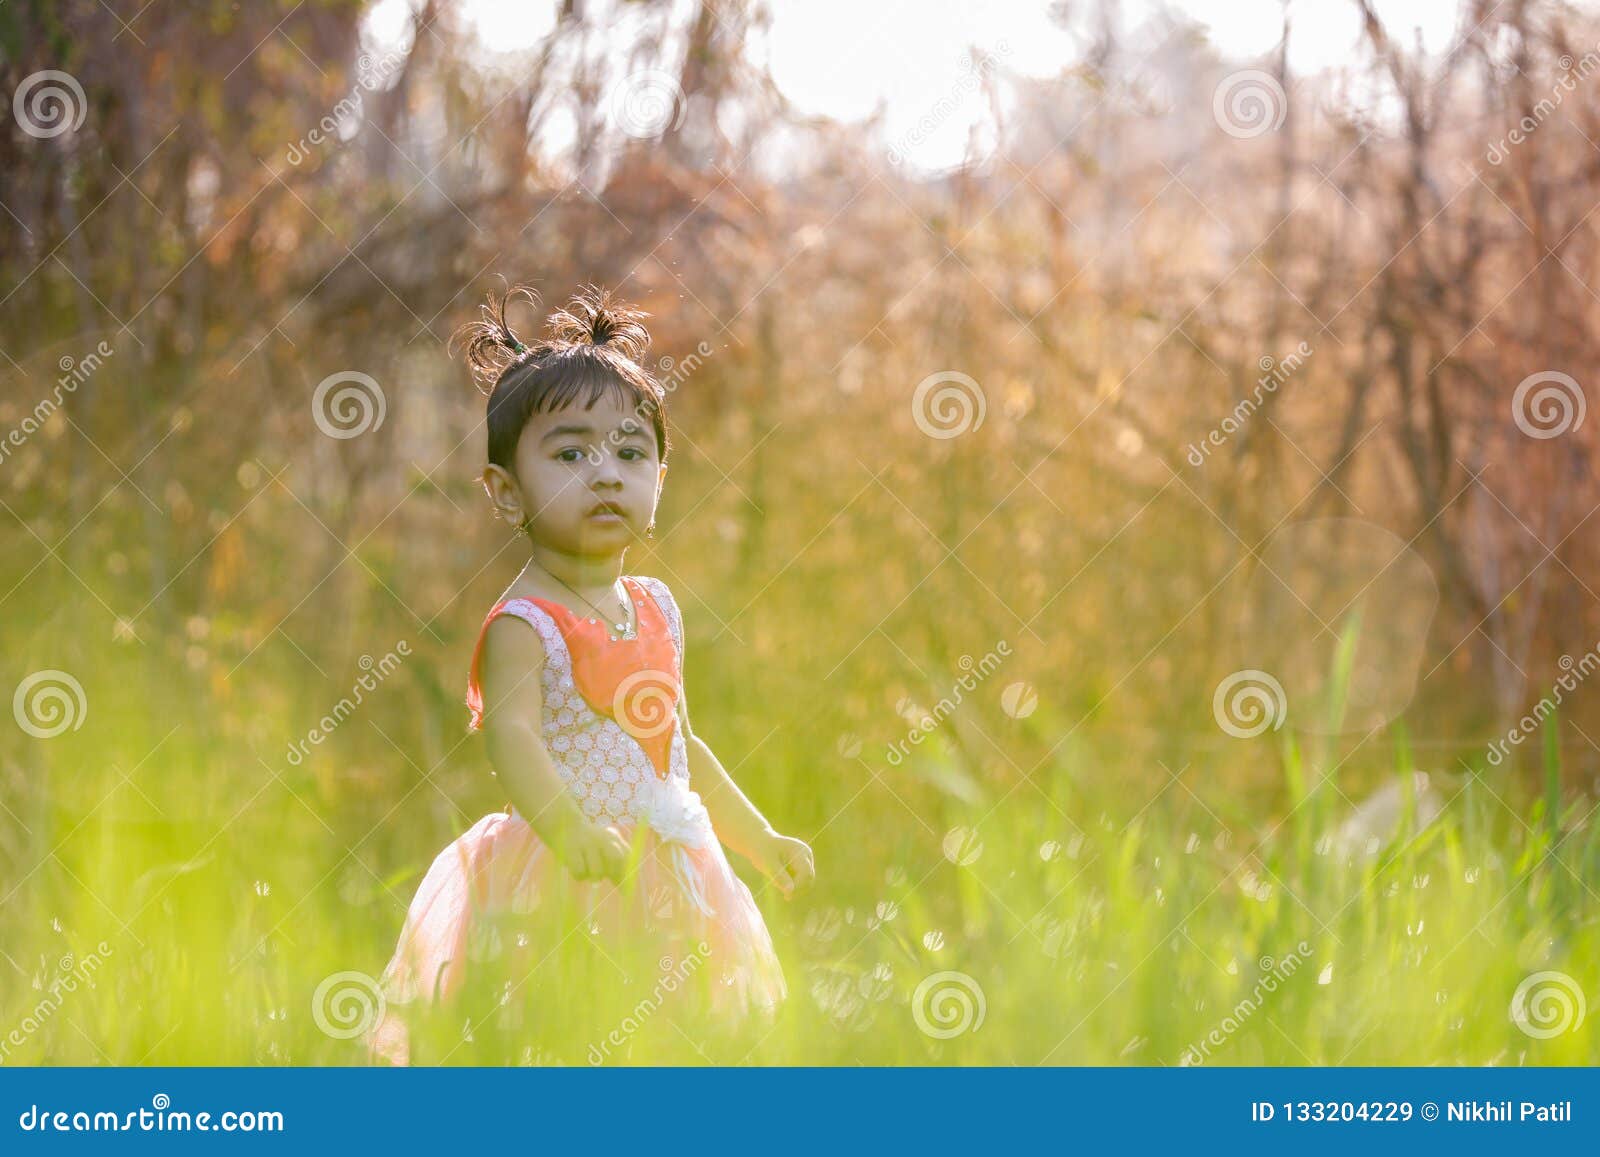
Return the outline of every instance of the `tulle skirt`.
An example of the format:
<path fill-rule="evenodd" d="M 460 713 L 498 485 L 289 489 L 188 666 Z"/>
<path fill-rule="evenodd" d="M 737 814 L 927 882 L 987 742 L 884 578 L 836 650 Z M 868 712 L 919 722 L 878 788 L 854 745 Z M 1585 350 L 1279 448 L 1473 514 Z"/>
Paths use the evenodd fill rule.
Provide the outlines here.
<path fill-rule="evenodd" d="M 616 824 L 632 849 L 623 881 L 576 881 L 523 817 L 514 810 L 487 815 L 436 856 L 412 900 L 395 951 L 380 980 L 382 1013 L 365 1038 L 370 1061 L 404 1066 L 413 1060 L 408 1014 L 440 1007 L 482 978 L 492 975 L 504 990 L 500 1003 L 520 1008 L 534 993 L 555 999 L 564 1011 L 593 1000 L 596 986 L 628 967 L 618 961 L 651 961 L 657 976 L 639 1007 L 647 1010 L 670 1001 L 675 1017 L 721 1031 L 768 1023 L 786 995 L 785 980 L 768 932 L 748 887 L 736 876 L 715 839 L 700 847 L 661 839 L 648 824 Z M 567 983 L 548 963 L 570 949 L 572 937 L 588 937 L 605 964 L 585 973 L 581 987 Z M 596 1019 L 582 1028 L 591 1064 L 610 1058 L 618 1024 L 599 1018 L 602 1002 L 594 1001 Z"/>

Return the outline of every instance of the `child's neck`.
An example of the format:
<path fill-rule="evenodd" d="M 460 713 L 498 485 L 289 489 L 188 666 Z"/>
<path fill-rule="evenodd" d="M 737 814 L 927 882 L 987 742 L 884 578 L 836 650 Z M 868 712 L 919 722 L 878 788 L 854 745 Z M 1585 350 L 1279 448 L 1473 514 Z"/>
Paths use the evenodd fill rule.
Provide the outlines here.
<path fill-rule="evenodd" d="M 534 545 L 532 549 L 532 562 L 536 570 L 540 569 L 579 593 L 604 592 L 614 586 L 622 573 L 623 555 L 591 557 L 576 556 Z"/>

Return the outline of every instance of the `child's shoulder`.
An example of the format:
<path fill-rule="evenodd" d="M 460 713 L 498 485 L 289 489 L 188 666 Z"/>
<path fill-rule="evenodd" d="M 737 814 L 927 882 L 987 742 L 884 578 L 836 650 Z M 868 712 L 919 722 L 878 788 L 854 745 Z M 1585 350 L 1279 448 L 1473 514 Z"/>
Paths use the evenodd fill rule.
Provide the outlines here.
<path fill-rule="evenodd" d="M 676 601 L 670 588 L 666 582 L 653 576 L 641 575 L 631 575 L 626 578 L 640 586 L 672 613 L 677 613 L 677 606 Z"/>
<path fill-rule="evenodd" d="M 530 597 L 508 593 L 493 606 L 484 625 L 483 636 L 492 650 L 526 652 L 546 649 L 558 628 L 549 614 Z"/>
<path fill-rule="evenodd" d="M 510 702 L 528 708 L 540 695 L 539 680 L 526 680 L 525 673 L 531 669 L 543 669 L 559 655 L 558 640 L 553 638 L 543 611 L 527 599 L 502 599 L 491 611 L 481 629 L 470 666 L 466 701 L 471 715 L 469 727 L 474 731 L 485 725 L 485 686 L 503 689 L 495 693 L 498 703 Z"/>
<path fill-rule="evenodd" d="M 681 612 L 669 586 L 662 579 L 643 575 L 629 575 L 628 579 L 637 584 L 656 602 L 667 619 L 670 629 L 675 637 L 681 639 L 682 625 Z"/>
<path fill-rule="evenodd" d="M 671 598 L 671 591 L 667 584 L 662 580 L 653 576 L 638 574 L 625 576 L 627 580 L 643 587 L 652 594 L 660 594 L 667 598 Z"/>

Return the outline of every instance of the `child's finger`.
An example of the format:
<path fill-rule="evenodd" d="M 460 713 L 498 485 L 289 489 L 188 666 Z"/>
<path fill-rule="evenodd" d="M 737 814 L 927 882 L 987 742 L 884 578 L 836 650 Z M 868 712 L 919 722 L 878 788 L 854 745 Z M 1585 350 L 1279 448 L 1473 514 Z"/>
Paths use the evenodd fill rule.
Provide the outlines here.
<path fill-rule="evenodd" d="M 796 848 L 785 857 L 785 865 L 792 884 L 792 891 L 798 891 L 809 883 L 814 874 L 807 850 L 802 848 Z"/>

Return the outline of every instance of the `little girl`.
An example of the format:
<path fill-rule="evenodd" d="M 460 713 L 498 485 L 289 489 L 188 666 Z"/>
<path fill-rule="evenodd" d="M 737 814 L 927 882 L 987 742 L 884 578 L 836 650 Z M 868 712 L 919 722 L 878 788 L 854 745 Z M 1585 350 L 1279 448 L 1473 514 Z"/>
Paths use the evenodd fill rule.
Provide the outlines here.
<path fill-rule="evenodd" d="M 669 449 L 663 389 L 642 364 L 649 340 L 642 314 L 590 286 L 549 319 L 547 339 L 525 346 L 506 325 L 506 303 L 519 295 L 536 305 L 533 290 L 519 284 L 482 308 L 483 320 L 463 327 L 468 365 L 488 390 L 486 491 L 498 515 L 527 536 L 530 559 L 483 622 L 465 696 L 473 727 L 485 730 L 488 754 L 513 803 L 483 818 L 436 857 L 419 887 L 381 982 L 388 1010 L 368 1036 L 371 1056 L 409 1064 L 412 1044 L 400 1006 L 437 1004 L 458 992 L 496 915 L 575 906 L 603 954 L 628 944 L 682 973 L 687 953 L 704 974 L 705 1012 L 717 1025 L 734 1026 L 773 1011 L 786 995 L 784 976 L 749 888 L 732 872 L 718 839 L 742 854 L 788 898 L 814 879 L 813 853 L 805 842 L 776 833 L 692 730 L 682 685 L 684 635 L 679 608 L 667 585 L 655 578 L 620 574 L 628 545 L 652 534 Z M 526 985 L 540 986 L 539 963 L 561 945 L 533 944 Z M 564 1007 L 593 996 L 586 990 L 556 993 Z"/>

